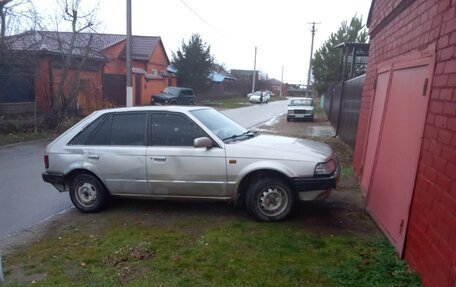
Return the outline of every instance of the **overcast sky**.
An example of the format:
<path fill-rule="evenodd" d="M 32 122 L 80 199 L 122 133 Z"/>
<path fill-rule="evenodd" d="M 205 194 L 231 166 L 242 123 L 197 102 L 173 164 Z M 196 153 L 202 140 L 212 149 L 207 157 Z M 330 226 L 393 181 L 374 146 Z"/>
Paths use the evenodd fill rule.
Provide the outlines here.
<path fill-rule="evenodd" d="M 199 33 L 204 41 L 211 46 L 211 51 L 217 61 L 229 69 L 253 69 L 254 59 L 254 47 L 258 46 L 257 61 L 257 68 L 272 78 L 281 79 L 282 64 L 284 67 L 284 82 L 306 84 L 311 42 L 310 22 L 318 22 L 315 38 L 314 51 L 321 46 L 331 33 L 337 31 L 342 21 L 351 19 L 355 14 L 363 17 L 363 22 L 366 22 L 371 0 L 318 0 L 314 1 L 302 0 L 163 0 L 132 0 L 132 30 L 134 35 L 160 36 L 170 59 L 173 51 L 177 51 L 183 40 L 187 41 L 193 33 Z M 104 33 L 126 34 L 126 0 L 99 0 L 99 20 L 103 23 L 97 30 Z M 41 11 L 49 11 L 49 3 L 53 0 L 41 1 L 35 3 Z M 81 0 L 84 5 L 93 5 L 94 0 Z"/>

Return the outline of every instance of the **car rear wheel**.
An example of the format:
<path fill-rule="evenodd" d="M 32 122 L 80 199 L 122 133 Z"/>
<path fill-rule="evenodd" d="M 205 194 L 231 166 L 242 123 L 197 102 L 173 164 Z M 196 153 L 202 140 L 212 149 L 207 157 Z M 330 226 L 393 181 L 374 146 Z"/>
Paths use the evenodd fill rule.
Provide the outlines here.
<path fill-rule="evenodd" d="M 282 180 L 278 178 L 263 178 L 253 183 L 248 190 L 246 198 L 246 205 L 249 211 L 257 220 L 267 222 L 280 221 L 287 217 L 290 213 L 294 204 L 294 196 L 288 185 Z"/>
<path fill-rule="evenodd" d="M 78 174 L 72 179 L 70 187 L 70 198 L 75 207 L 82 212 L 88 213 L 95 212 L 99 211 L 105 204 L 107 200 L 108 195 L 106 189 L 98 179 L 94 176 L 90 174 Z"/>

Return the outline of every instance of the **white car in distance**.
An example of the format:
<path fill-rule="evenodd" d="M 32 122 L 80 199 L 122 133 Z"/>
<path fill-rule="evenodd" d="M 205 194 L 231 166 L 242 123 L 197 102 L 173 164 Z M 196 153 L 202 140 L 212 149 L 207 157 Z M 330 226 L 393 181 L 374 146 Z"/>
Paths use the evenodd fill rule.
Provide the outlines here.
<path fill-rule="evenodd" d="M 271 93 L 266 91 L 256 91 L 256 92 L 248 94 L 247 96 L 249 100 L 250 103 L 268 103 L 270 99 L 271 95 Z"/>

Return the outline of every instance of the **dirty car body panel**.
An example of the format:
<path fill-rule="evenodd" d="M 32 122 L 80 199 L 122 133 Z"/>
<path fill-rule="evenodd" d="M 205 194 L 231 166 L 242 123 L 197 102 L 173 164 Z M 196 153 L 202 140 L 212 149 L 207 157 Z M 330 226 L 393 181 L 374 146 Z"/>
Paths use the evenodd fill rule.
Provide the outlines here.
<path fill-rule="evenodd" d="M 83 212 L 94 212 L 100 209 L 107 195 L 158 198 L 208 199 L 230 201 L 245 200 L 249 211 L 260 221 L 276 221 L 285 218 L 289 213 L 295 199 L 310 200 L 327 196 L 330 190 L 336 187 L 339 175 L 339 169 L 336 156 L 328 145 L 303 139 L 257 134 L 246 129 L 212 108 L 202 107 L 154 106 L 102 110 L 95 112 L 71 128 L 47 146 L 45 154 L 46 170 L 43 174 L 43 180 L 52 184 L 60 191 L 68 191 L 75 206 Z"/>

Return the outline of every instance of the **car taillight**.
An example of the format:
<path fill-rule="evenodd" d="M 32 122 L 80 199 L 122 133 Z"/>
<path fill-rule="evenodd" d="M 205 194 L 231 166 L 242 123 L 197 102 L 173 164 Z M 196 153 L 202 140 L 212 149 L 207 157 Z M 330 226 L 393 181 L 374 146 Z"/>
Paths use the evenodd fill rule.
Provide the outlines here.
<path fill-rule="evenodd" d="M 48 155 L 44 155 L 44 160 L 45 168 L 48 169 L 49 167 L 49 156 Z"/>

